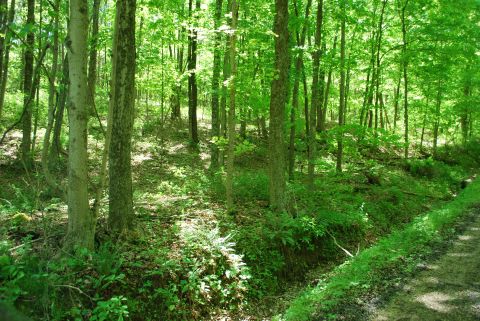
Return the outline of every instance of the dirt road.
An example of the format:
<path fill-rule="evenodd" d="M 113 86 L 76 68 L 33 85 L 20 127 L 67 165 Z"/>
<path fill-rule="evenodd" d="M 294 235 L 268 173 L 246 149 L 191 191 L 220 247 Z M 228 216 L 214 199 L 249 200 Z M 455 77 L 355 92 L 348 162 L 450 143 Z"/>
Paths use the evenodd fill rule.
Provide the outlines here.
<path fill-rule="evenodd" d="M 456 238 L 452 247 L 439 259 L 424 265 L 425 270 L 404 285 L 402 290 L 393 296 L 389 303 L 375 313 L 372 319 L 376 321 L 393 320 L 420 320 L 425 321 L 434 320 L 459 321 L 480 320 L 480 210 L 475 210 L 476 219 L 470 224 L 463 233 Z"/>

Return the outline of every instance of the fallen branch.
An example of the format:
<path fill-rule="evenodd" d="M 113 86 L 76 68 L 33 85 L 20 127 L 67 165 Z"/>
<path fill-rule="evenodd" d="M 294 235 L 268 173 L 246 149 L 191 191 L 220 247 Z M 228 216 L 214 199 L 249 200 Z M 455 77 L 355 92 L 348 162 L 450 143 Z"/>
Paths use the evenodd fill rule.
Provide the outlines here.
<path fill-rule="evenodd" d="M 355 255 L 354 255 L 349 251 L 340 245 L 337 241 L 334 235 L 327 230 L 326 232 L 333 240 L 335 245 L 345 252 L 347 256 L 352 257 L 352 258 L 359 254 L 360 248 L 360 244 L 358 244 L 357 251 Z"/>
<path fill-rule="evenodd" d="M 23 247 L 28 244 L 31 244 L 38 241 L 43 240 L 43 238 L 36 238 L 38 239 L 31 240 L 14 247 L 10 248 L 9 251 L 9 252 L 13 252 L 18 249 Z"/>
<path fill-rule="evenodd" d="M 79 288 L 71 285 L 54 285 L 54 287 L 61 287 L 75 290 L 77 291 L 81 294 L 89 298 L 92 302 L 94 301 L 92 297 L 87 294 Z"/>

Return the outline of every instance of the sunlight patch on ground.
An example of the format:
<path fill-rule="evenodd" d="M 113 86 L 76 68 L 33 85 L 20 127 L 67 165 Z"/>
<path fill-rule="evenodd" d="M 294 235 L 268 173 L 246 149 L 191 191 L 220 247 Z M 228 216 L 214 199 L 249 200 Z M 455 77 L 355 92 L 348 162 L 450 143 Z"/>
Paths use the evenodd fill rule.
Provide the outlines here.
<path fill-rule="evenodd" d="M 147 153 L 143 154 L 139 154 L 133 155 L 132 160 L 132 165 L 135 166 L 140 164 L 145 161 L 150 160 L 152 160 L 152 156 L 150 153 Z"/>
<path fill-rule="evenodd" d="M 432 284 L 438 284 L 440 283 L 438 279 L 439 278 L 433 277 L 427 277 L 424 281 L 424 282 Z"/>
<path fill-rule="evenodd" d="M 453 257 L 467 257 L 471 256 L 471 253 L 466 253 L 457 252 L 453 253 L 449 253 L 446 255 Z"/>
<path fill-rule="evenodd" d="M 415 302 L 416 301 L 423 304 L 428 308 L 434 310 L 438 312 L 446 313 L 450 311 L 452 307 L 445 303 L 454 299 L 455 298 L 451 296 L 440 292 L 431 292 L 426 294 L 425 294 L 415 298 Z"/>
<path fill-rule="evenodd" d="M 473 236 L 469 235 L 460 235 L 458 238 L 459 240 L 464 241 L 468 241 L 473 239 Z"/>

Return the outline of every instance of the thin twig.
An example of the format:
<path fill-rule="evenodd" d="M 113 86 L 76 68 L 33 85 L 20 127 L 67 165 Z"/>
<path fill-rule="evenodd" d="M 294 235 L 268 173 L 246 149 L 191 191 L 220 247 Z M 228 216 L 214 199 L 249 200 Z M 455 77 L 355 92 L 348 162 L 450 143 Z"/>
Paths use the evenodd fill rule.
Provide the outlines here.
<path fill-rule="evenodd" d="M 12 252 L 18 249 L 23 247 L 28 244 L 31 244 L 38 241 L 42 240 L 44 238 L 39 238 L 37 239 L 31 240 L 14 247 L 10 248 L 9 251 Z"/>
<path fill-rule="evenodd" d="M 53 285 L 56 287 L 60 287 L 72 289 L 77 291 L 81 294 L 82 294 L 87 297 L 93 302 L 94 301 L 92 297 L 87 294 L 79 288 L 71 285 Z"/>
<path fill-rule="evenodd" d="M 348 256 L 353 258 L 355 256 L 352 254 L 346 249 L 339 244 L 336 239 L 334 235 L 327 230 L 326 233 L 331 236 L 336 246 L 338 247 L 346 253 L 347 255 Z M 358 254 L 358 251 L 357 252 Z"/>

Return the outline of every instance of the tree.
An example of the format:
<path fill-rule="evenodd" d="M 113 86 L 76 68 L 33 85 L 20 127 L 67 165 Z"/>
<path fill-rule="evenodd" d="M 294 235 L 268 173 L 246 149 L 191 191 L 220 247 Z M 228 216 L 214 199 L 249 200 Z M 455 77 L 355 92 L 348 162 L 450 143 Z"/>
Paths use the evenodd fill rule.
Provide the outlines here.
<path fill-rule="evenodd" d="M 219 101 L 219 84 L 221 68 L 221 34 L 219 29 L 221 20 L 223 0 L 216 0 L 215 5 L 214 28 L 215 35 L 214 42 L 214 57 L 213 64 L 212 87 L 211 110 L 212 108 L 212 124 L 211 135 L 213 139 L 220 136 Z M 211 162 L 210 167 L 213 171 L 219 168 L 219 152 L 217 144 L 213 143 L 211 145 Z"/>
<path fill-rule="evenodd" d="M 275 34 L 275 75 L 271 85 L 270 112 L 269 151 L 270 173 L 270 205 L 275 212 L 282 212 L 285 208 L 285 191 L 286 187 L 285 174 L 285 143 L 284 139 L 285 121 L 285 109 L 287 101 L 288 91 L 288 76 L 290 64 L 288 21 L 289 16 L 288 11 L 288 0 L 275 0 L 275 11 L 274 26 L 273 30 Z"/>
<path fill-rule="evenodd" d="M 402 41 L 403 39 L 402 52 L 403 55 L 402 60 L 403 71 L 404 91 L 404 141 L 405 145 L 404 150 L 404 155 L 405 159 L 408 159 L 409 153 L 409 123 L 408 100 L 408 68 L 407 45 L 407 36 L 406 15 L 406 11 L 408 4 L 409 0 L 404 0 L 403 4 L 400 9 L 400 16 L 402 28 Z"/>
<path fill-rule="evenodd" d="M 198 96 L 198 89 L 196 76 L 197 60 L 198 34 L 197 27 L 198 26 L 192 25 L 189 34 L 188 38 L 189 42 L 188 53 L 188 70 L 189 74 L 188 81 L 189 110 L 189 128 L 190 138 L 191 142 L 195 145 L 199 143 L 198 134 L 197 116 Z M 189 14 L 192 19 L 193 13 L 193 0 L 189 0 Z M 196 5 L 195 7 L 197 13 L 200 8 L 200 0 L 195 0 Z"/>
<path fill-rule="evenodd" d="M 109 227 L 116 232 L 123 232 L 132 228 L 134 215 L 131 164 L 131 143 L 134 117 L 135 97 L 135 71 L 136 61 L 135 38 L 135 22 L 136 0 L 117 1 L 116 9 L 112 69 L 112 91 L 110 108 L 112 109 L 111 138 L 109 149 Z"/>
<path fill-rule="evenodd" d="M 226 183 L 226 189 L 227 211 L 233 211 L 234 204 L 233 195 L 233 180 L 235 141 L 236 135 L 235 126 L 236 122 L 235 118 L 236 96 L 236 91 L 235 80 L 237 69 L 236 58 L 235 60 L 236 52 L 236 33 L 238 17 L 238 6 L 236 0 L 231 0 L 231 7 L 230 9 L 232 14 L 231 23 L 231 31 L 229 43 L 229 60 L 231 64 L 231 72 L 229 82 L 229 103 L 227 123 L 228 129 L 228 144 L 226 172 L 227 172 Z"/>
<path fill-rule="evenodd" d="M 52 51 L 52 64 L 50 72 L 51 78 L 49 84 L 48 111 L 47 127 L 45 132 L 41 160 L 43 170 L 47 183 L 54 189 L 59 189 L 58 185 L 51 173 L 48 162 L 48 155 L 50 148 L 50 141 L 51 133 L 53 128 L 55 112 L 56 79 L 58 66 L 59 44 L 58 34 L 59 32 L 59 13 L 54 16 L 53 46 Z M 58 12 L 60 7 L 60 0 L 55 0 L 54 5 L 55 10 Z"/>
<path fill-rule="evenodd" d="M 28 0 L 27 5 L 27 16 L 26 25 L 29 30 L 26 40 L 26 46 L 24 56 L 24 71 L 23 82 L 24 104 L 24 112 L 22 116 L 22 134 L 23 132 L 21 147 L 21 158 L 24 165 L 28 170 L 32 165 L 31 144 L 32 122 L 33 94 L 35 91 L 33 87 L 33 68 L 34 58 L 33 53 L 35 41 L 35 35 L 33 29 L 35 21 L 35 0 Z"/>
<path fill-rule="evenodd" d="M 5 97 L 6 85 L 7 85 L 9 65 L 10 55 L 10 50 L 12 45 L 11 42 L 12 32 L 6 27 L 13 23 L 15 15 L 15 0 L 11 0 L 8 15 L 7 21 L 5 27 L 5 31 L 6 31 L 5 35 L 4 46 L 5 48 L 2 54 L 1 74 L 0 83 L 0 119 L 1 121 Z"/>
<path fill-rule="evenodd" d="M 309 113 L 308 153 L 308 171 L 309 183 L 312 187 L 314 182 L 315 160 L 316 138 L 316 119 L 317 111 L 320 107 L 319 100 L 319 74 L 322 38 L 323 12 L 323 0 L 318 0 L 318 6 L 316 19 L 315 40 L 314 42 L 315 46 L 313 53 L 313 61 L 312 92 L 312 98 L 311 109 Z"/>
<path fill-rule="evenodd" d="M 300 81 L 303 68 L 303 49 L 301 49 L 295 60 L 294 83 L 292 93 L 292 105 L 290 113 L 290 131 L 289 154 L 288 158 L 289 162 L 288 167 L 288 172 L 289 180 L 294 180 L 295 153 L 296 119 L 296 115 L 299 105 L 299 93 Z M 307 0 L 305 16 L 305 21 L 302 27 L 301 33 L 296 32 L 296 37 L 297 47 L 301 48 L 305 45 L 305 41 L 308 27 L 308 20 L 312 3 L 312 0 Z M 297 2 L 295 0 L 294 4 L 296 17 L 299 17 Z M 308 107 L 307 112 L 308 114 Z"/>
<path fill-rule="evenodd" d="M 87 154 L 87 122 L 88 114 L 87 97 L 88 93 L 87 80 L 87 46 L 88 24 L 88 2 L 84 0 L 70 0 L 70 7 L 69 37 L 68 44 L 70 86 L 68 99 L 69 121 L 68 196 L 68 229 L 66 247 L 71 249 L 76 247 L 81 248 L 93 249 L 94 245 L 95 223 L 95 218 L 89 210 L 88 195 Z"/>
<path fill-rule="evenodd" d="M 339 125 L 339 133 L 337 137 L 338 144 L 336 168 L 337 172 L 342 172 L 343 145 L 343 137 L 342 128 L 344 124 L 345 104 L 345 49 L 346 41 L 345 32 L 346 17 L 345 0 L 341 0 L 341 38 L 340 75 L 340 90 L 339 97 L 340 95 L 339 108 L 339 115 L 338 119 Z"/>
<path fill-rule="evenodd" d="M 95 100 L 97 73 L 98 38 L 99 34 L 99 20 L 100 0 L 93 0 L 92 17 L 92 27 L 90 40 L 90 52 L 88 70 L 88 98 L 89 106 L 92 110 L 91 109 L 91 114 L 96 113 Z"/>

